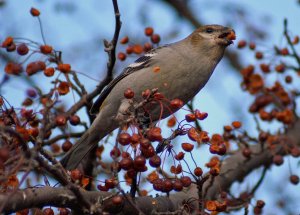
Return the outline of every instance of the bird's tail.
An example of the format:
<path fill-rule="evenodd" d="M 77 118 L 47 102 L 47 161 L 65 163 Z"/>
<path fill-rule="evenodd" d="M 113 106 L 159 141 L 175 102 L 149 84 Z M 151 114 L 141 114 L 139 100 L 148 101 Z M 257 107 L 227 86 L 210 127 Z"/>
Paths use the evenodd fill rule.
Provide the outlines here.
<path fill-rule="evenodd" d="M 94 140 L 93 142 L 93 139 L 89 137 L 89 133 L 87 130 L 82 136 L 76 143 L 76 144 L 72 146 L 72 147 L 64 156 L 60 161 L 63 166 L 67 169 L 70 170 L 75 169 L 87 154 L 94 148 L 96 144 Z"/>

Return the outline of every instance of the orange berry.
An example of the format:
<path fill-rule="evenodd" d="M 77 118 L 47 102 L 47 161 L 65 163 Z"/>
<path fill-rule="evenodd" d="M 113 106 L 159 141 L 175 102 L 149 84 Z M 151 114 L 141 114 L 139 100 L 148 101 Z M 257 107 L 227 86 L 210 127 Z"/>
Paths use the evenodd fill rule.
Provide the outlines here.
<path fill-rule="evenodd" d="M 187 143 L 182 143 L 181 145 L 183 150 L 187 152 L 191 152 L 193 150 L 194 146 L 193 144 Z"/>
<path fill-rule="evenodd" d="M 121 52 L 119 52 L 117 56 L 117 58 L 121 61 L 125 61 L 127 56 L 126 55 L 125 53 Z"/>
<path fill-rule="evenodd" d="M 67 82 L 60 82 L 60 83 L 58 87 L 58 91 L 59 95 L 65 95 L 69 93 L 69 83 Z"/>
<path fill-rule="evenodd" d="M 170 103 L 171 107 L 172 107 L 177 109 L 182 107 L 184 105 L 182 100 L 178 99 L 173 99 L 173 101 L 172 99 Z"/>
<path fill-rule="evenodd" d="M 59 69 L 62 73 L 66 73 L 65 74 L 70 72 L 71 70 L 71 65 L 69 64 L 59 64 L 58 67 L 58 71 Z"/>
<path fill-rule="evenodd" d="M 48 77 L 52 77 L 54 75 L 55 71 L 56 70 L 52 67 L 48 67 L 50 68 L 46 68 L 44 71 L 44 75 Z"/>
<path fill-rule="evenodd" d="M 233 123 L 232 121 L 232 125 L 235 129 L 239 129 L 242 125 L 242 123 L 238 121 L 234 121 Z"/>
<path fill-rule="evenodd" d="M 41 53 L 46 54 L 50 54 L 51 53 L 53 49 L 52 46 L 46 45 L 41 45 L 40 48 Z"/>
<path fill-rule="evenodd" d="M 144 50 L 142 45 L 138 44 L 135 44 L 133 47 L 133 53 L 138 54 L 144 53 L 143 52 Z"/>
<path fill-rule="evenodd" d="M 2 47 L 5 48 L 6 48 L 12 45 L 13 43 L 13 37 L 10 37 L 10 36 L 6 38 L 2 43 Z"/>
<path fill-rule="evenodd" d="M 298 44 L 299 42 L 299 36 L 295 36 L 292 42 L 294 44 Z"/>
<path fill-rule="evenodd" d="M 37 9 L 32 7 L 30 10 L 31 15 L 35 17 L 35 16 L 39 16 L 40 15 L 40 11 Z"/>
<path fill-rule="evenodd" d="M 22 68 L 20 64 L 10 62 L 6 64 L 5 69 L 4 68 L 5 73 L 9 74 L 18 75 L 22 72 Z"/>
<path fill-rule="evenodd" d="M 120 40 L 120 42 L 121 44 L 125 44 L 129 42 L 129 40 L 128 36 L 126 36 Z"/>
<path fill-rule="evenodd" d="M 199 177 L 200 176 L 203 174 L 203 170 L 199 167 L 196 167 L 194 170 L 194 174 Z"/>
<path fill-rule="evenodd" d="M 132 46 L 128 46 L 126 49 L 126 53 L 128 54 L 132 54 L 133 52 L 133 47 Z"/>
<path fill-rule="evenodd" d="M 146 27 L 145 30 L 145 35 L 147 36 L 151 36 L 152 35 L 154 31 L 152 27 Z"/>
<path fill-rule="evenodd" d="M 192 122 L 196 120 L 196 118 L 195 114 L 187 114 L 186 113 L 185 118 L 187 122 Z"/>
<path fill-rule="evenodd" d="M 170 127 L 174 127 L 176 124 L 176 119 L 173 115 L 172 117 L 168 119 L 167 126 Z"/>

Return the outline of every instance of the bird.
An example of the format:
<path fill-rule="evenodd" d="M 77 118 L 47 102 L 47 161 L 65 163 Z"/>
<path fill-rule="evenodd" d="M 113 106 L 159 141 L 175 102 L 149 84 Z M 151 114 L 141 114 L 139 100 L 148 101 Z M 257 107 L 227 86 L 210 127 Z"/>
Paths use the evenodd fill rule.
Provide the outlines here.
<path fill-rule="evenodd" d="M 89 128 L 64 156 L 60 162 L 66 169 L 71 170 L 76 168 L 87 154 L 97 146 L 99 141 L 114 130 L 119 127 L 119 123 L 116 119 L 121 107 L 128 99 L 124 98 L 124 91 L 131 88 L 135 95 L 134 99 L 137 101 L 142 101 L 142 92 L 147 89 L 156 89 L 168 99 L 180 99 L 185 104 L 193 98 L 204 86 L 208 81 L 217 65 L 223 57 L 226 47 L 232 44 L 235 37 L 235 32 L 232 28 L 214 24 L 212 25 L 205 25 L 198 28 L 185 38 L 177 42 L 155 48 L 148 52 L 124 69 L 121 74 L 111 81 L 101 93 L 93 105 L 91 112 L 96 114 L 96 117 Z M 168 110 L 160 114 L 159 107 L 155 107 L 151 112 L 151 120 L 154 122 L 167 117 L 171 114 Z"/>

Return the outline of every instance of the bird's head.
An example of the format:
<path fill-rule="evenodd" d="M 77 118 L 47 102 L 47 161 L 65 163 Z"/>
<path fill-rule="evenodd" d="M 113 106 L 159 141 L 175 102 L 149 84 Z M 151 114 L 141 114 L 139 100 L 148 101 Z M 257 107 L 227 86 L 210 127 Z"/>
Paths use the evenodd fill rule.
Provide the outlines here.
<path fill-rule="evenodd" d="M 200 27 L 194 31 L 191 35 L 192 44 L 193 43 L 195 43 L 195 45 L 200 44 L 204 44 L 207 46 L 219 46 L 224 47 L 224 48 L 233 43 L 233 41 L 236 38 L 234 30 L 228 27 L 226 27 L 219 25 L 206 25 Z"/>

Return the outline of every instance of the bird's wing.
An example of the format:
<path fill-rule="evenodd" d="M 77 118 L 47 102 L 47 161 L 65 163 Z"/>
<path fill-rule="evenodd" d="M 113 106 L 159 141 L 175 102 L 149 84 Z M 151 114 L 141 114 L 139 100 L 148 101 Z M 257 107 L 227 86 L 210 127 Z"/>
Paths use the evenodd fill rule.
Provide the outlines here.
<path fill-rule="evenodd" d="M 144 68 L 146 68 L 150 66 L 154 56 L 158 53 L 156 52 L 163 47 L 165 47 L 168 45 L 164 45 L 166 46 L 159 47 L 148 52 L 144 55 L 136 60 L 136 61 L 125 68 L 121 74 L 114 79 L 106 86 L 97 99 L 94 103 L 90 111 L 91 114 L 97 114 L 102 104 L 108 95 L 117 83 L 125 77 L 131 74 Z"/>

